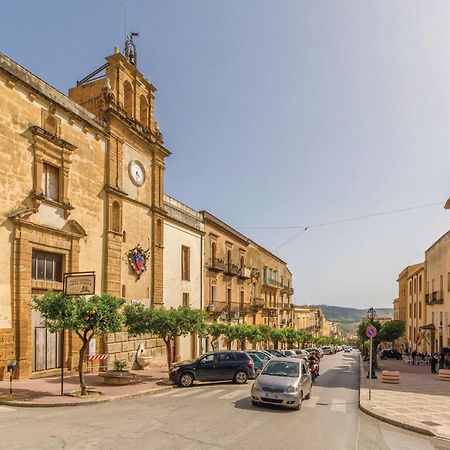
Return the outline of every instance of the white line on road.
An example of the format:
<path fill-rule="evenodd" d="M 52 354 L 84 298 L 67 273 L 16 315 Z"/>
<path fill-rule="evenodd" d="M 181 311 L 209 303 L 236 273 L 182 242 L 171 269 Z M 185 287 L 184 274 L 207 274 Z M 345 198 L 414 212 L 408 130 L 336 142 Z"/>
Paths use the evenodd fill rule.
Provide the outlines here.
<path fill-rule="evenodd" d="M 337 399 L 333 399 L 331 403 L 331 408 L 330 406 L 331 411 L 340 412 L 346 412 L 346 404 L 345 400 Z"/>
<path fill-rule="evenodd" d="M 306 400 L 302 403 L 302 407 L 307 407 L 314 408 L 316 405 L 319 399 L 319 397 L 317 396 L 311 396 L 309 400 Z"/>
<path fill-rule="evenodd" d="M 177 390 L 179 389 L 171 389 L 173 390 L 169 390 L 162 392 L 159 394 L 152 395 L 152 397 L 165 397 L 165 396 L 174 394 L 179 391 Z"/>
<path fill-rule="evenodd" d="M 224 389 L 217 389 L 209 391 L 208 391 L 202 394 L 197 396 L 197 398 L 207 398 L 215 395 L 219 393 L 224 391 Z"/>
<path fill-rule="evenodd" d="M 231 399 L 235 397 L 239 396 L 243 394 L 243 391 L 241 390 L 237 391 L 235 391 L 227 394 L 220 397 L 218 398 L 221 399 Z"/>
<path fill-rule="evenodd" d="M 188 389 L 190 388 L 185 388 L 185 389 L 183 392 L 173 395 L 173 397 L 185 397 L 198 393 L 198 392 L 199 391 L 194 388 Z"/>

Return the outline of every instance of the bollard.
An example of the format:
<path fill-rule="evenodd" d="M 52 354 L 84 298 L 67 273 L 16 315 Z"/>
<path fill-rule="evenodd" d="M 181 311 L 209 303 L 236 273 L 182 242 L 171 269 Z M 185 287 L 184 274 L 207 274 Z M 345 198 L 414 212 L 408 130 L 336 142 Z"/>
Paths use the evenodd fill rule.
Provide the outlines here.
<path fill-rule="evenodd" d="M 399 378 L 400 374 L 399 371 L 382 371 L 382 381 L 383 383 L 394 384 L 399 384 Z"/>
<path fill-rule="evenodd" d="M 450 369 L 440 369 L 438 373 L 438 376 L 441 381 L 450 381 Z"/>
<path fill-rule="evenodd" d="M 17 361 L 16 360 L 12 360 L 8 363 L 7 368 L 7 369 L 10 375 L 10 396 L 12 393 L 12 382 L 14 373 L 15 373 Z"/>

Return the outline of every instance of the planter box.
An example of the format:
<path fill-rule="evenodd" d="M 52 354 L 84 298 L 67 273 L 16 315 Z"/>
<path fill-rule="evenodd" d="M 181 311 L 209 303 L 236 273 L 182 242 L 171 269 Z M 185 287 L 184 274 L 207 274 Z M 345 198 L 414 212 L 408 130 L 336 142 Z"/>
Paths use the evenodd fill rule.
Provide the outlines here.
<path fill-rule="evenodd" d="M 440 369 L 438 375 L 439 379 L 442 381 L 450 381 L 450 369 Z"/>
<path fill-rule="evenodd" d="M 136 379 L 136 375 L 128 371 L 109 371 L 104 373 L 100 373 L 99 376 L 103 378 L 103 383 L 106 385 L 125 385 L 130 383 Z"/>
<path fill-rule="evenodd" d="M 399 384 L 399 378 L 400 374 L 399 371 L 382 371 L 382 383 L 395 384 Z"/>

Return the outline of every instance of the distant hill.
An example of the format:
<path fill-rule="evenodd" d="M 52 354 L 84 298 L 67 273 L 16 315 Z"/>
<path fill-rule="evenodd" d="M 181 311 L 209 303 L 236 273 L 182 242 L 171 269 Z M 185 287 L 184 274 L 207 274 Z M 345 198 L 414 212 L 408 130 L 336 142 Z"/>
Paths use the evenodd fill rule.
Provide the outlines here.
<path fill-rule="evenodd" d="M 367 309 L 362 309 L 325 305 L 309 305 L 312 307 L 320 308 L 328 320 L 337 323 L 339 329 L 346 333 L 354 333 L 358 324 L 367 314 Z M 393 316 L 393 308 L 376 308 L 377 316 L 389 317 Z"/>

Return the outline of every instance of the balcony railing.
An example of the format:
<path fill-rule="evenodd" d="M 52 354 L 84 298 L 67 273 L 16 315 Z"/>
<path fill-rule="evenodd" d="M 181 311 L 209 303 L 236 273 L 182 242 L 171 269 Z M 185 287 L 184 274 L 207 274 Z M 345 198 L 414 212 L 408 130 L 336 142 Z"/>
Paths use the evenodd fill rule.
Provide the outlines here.
<path fill-rule="evenodd" d="M 213 301 L 215 302 L 210 302 L 206 307 L 207 312 L 211 315 L 220 314 L 225 310 L 226 306 L 226 302 L 225 302 Z"/>
<path fill-rule="evenodd" d="M 251 277 L 251 269 L 249 268 L 244 267 L 239 269 L 239 275 L 238 273 L 239 278 L 244 279 L 250 279 Z"/>
<path fill-rule="evenodd" d="M 226 275 L 233 276 L 238 276 L 240 272 L 240 269 L 238 265 L 234 264 L 228 264 L 230 265 L 225 265 L 225 269 L 224 272 Z"/>
<path fill-rule="evenodd" d="M 225 271 L 226 267 L 226 266 L 225 262 L 223 258 L 211 258 L 208 263 L 208 269 L 212 271 L 221 272 Z"/>
<path fill-rule="evenodd" d="M 257 312 L 264 308 L 265 304 L 265 302 L 263 298 L 255 298 L 252 302 L 252 310 L 255 312 Z"/>
<path fill-rule="evenodd" d="M 444 302 L 444 292 L 442 291 L 435 291 L 431 293 L 433 294 L 426 294 L 425 297 L 425 303 L 429 305 L 439 304 L 443 304 Z"/>

